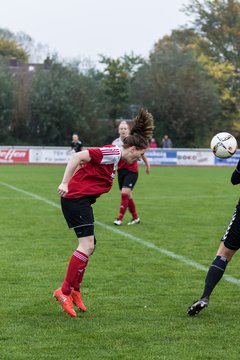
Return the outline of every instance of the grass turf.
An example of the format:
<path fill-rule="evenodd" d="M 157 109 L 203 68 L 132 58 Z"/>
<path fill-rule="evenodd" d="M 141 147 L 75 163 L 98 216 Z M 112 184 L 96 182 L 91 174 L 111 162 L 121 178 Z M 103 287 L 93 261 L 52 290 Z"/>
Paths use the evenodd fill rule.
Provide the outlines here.
<path fill-rule="evenodd" d="M 0 263 L 1 267 L 0 348 L 0 357 L 5 360 L 22 359 L 148 359 L 185 360 L 218 359 L 224 355 L 229 359 L 239 359 L 240 346 L 235 341 L 239 327 L 238 304 L 240 285 L 230 283 L 223 279 L 213 293 L 209 308 L 195 318 L 187 317 L 186 308 L 201 295 L 205 276 L 204 272 L 135 241 L 141 239 L 208 267 L 214 256 L 220 239 L 227 226 L 238 199 L 239 189 L 229 183 L 232 168 L 193 168 L 155 167 L 148 177 L 140 168 L 140 175 L 134 194 L 141 222 L 139 226 L 125 226 L 131 215 L 126 215 L 123 226 L 117 229 L 133 236 L 129 238 L 116 233 L 112 223 L 118 212 L 120 195 L 116 181 L 111 192 L 101 197 L 94 206 L 95 219 L 101 224 L 96 226 L 97 251 L 90 259 L 82 287 L 82 294 L 89 311 L 85 313 L 79 313 L 75 320 L 62 312 L 59 304 L 52 299 L 52 291 L 60 286 L 70 257 L 76 245 L 75 234 L 68 230 L 60 209 L 23 193 L 15 191 L 0 184 L 1 224 L 0 238 L 1 242 Z M 64 167 L 38 166 L 0 166 L 0 181 L 4 182 L 59 204 L 56 190 L 64 171 Z M 227 267 L 226 274 L 239 278 L 238 253 Z M 105 225 L 112 227 L 111 231 Z"/>

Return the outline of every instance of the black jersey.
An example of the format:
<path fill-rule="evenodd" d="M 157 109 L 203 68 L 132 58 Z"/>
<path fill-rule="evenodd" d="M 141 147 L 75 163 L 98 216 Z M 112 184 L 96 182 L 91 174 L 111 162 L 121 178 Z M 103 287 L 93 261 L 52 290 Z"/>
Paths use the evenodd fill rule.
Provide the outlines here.
<path fill-rule="evenodd" d="M 79 152 L 82 151 L 83 145 L 82 141 L 78 140 L 80 141 L 74 142 L 71 143 L 71 147 L 75 152 Z"/>

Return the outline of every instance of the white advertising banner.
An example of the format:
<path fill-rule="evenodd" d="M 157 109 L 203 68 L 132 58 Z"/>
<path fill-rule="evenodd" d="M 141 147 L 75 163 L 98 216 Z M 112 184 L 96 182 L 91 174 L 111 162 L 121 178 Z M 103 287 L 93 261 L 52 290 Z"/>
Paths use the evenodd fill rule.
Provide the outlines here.
<path fill-rule="evenodd" d="M 183 151 L 179 150 L 177 152 L 177 165 L 199 166 L 213 166 L 214 164 L 214 156 L 212 152 L 210 151 L 196 151 L 192 150 L 186 151 L 188 150 Z"/>
<path fill-rule="evenodd" d="M 240 157 L 240 151 L 239 151 L 229 159 L 219 159 L 214 156 L 210 149 L 165 149 L 158 148 L 154 149 L 147 149 L 146 155 L 151 165 L 176 166 L 236 166 Z M 28 147 L 0 146 L 0 163 L 9 163 L 54 164 L 67 164 L 72 154 L 72 150 L 68 147 Z M 142 160 L 139 164 L 143 164 Z"/>
<path fill-rule="evenodd" d="M 71 155 L 71 151 L 63 149 L 30 149 L 29 160 L 30 163 L 41 163 L 62 164 L 66 164 L 69 160 Z"/>

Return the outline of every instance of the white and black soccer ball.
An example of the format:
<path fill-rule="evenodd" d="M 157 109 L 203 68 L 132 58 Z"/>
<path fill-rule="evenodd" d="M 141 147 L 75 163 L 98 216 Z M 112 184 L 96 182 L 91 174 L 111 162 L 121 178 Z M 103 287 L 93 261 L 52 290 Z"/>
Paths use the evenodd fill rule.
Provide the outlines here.
<path fill-rule="evenodd" d="M 210 144 L 211 149 L 215 156 L 219 158 L 225 159 L 229 158 L 235 154 L 238 148 L 238 145 L 236 140 L 234 136 L 226 132 L 220 132 L 213 137 Z"/>

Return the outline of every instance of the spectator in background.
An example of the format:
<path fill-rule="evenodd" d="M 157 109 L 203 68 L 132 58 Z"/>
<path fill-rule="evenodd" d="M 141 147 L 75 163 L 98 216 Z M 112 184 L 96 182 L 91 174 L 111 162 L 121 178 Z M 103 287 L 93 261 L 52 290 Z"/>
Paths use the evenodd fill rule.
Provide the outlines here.
<path fill-rule="evenodd" d="M 80 141 L 78 136 L 77 134 L 73 134 L 72 136 L 72 140 L 71 147 L 74 153 L 75 152 L 79 152 L 83 150 L 83 145 L 82 141 Z"/>
<path fill-rule="evenodd" d="M 162 140 L 162 148 L 172 148 L 172 144 L 173 146 L 171 139 L 167 136 L 169 135 L 164 135 L 163 139 Z"/>
<path fill-rule="evenodd" d="M 157 148 L 158 146 L 156 140 L 153 138 L 152 138 L 149 144 L 149 148 Z"/>

